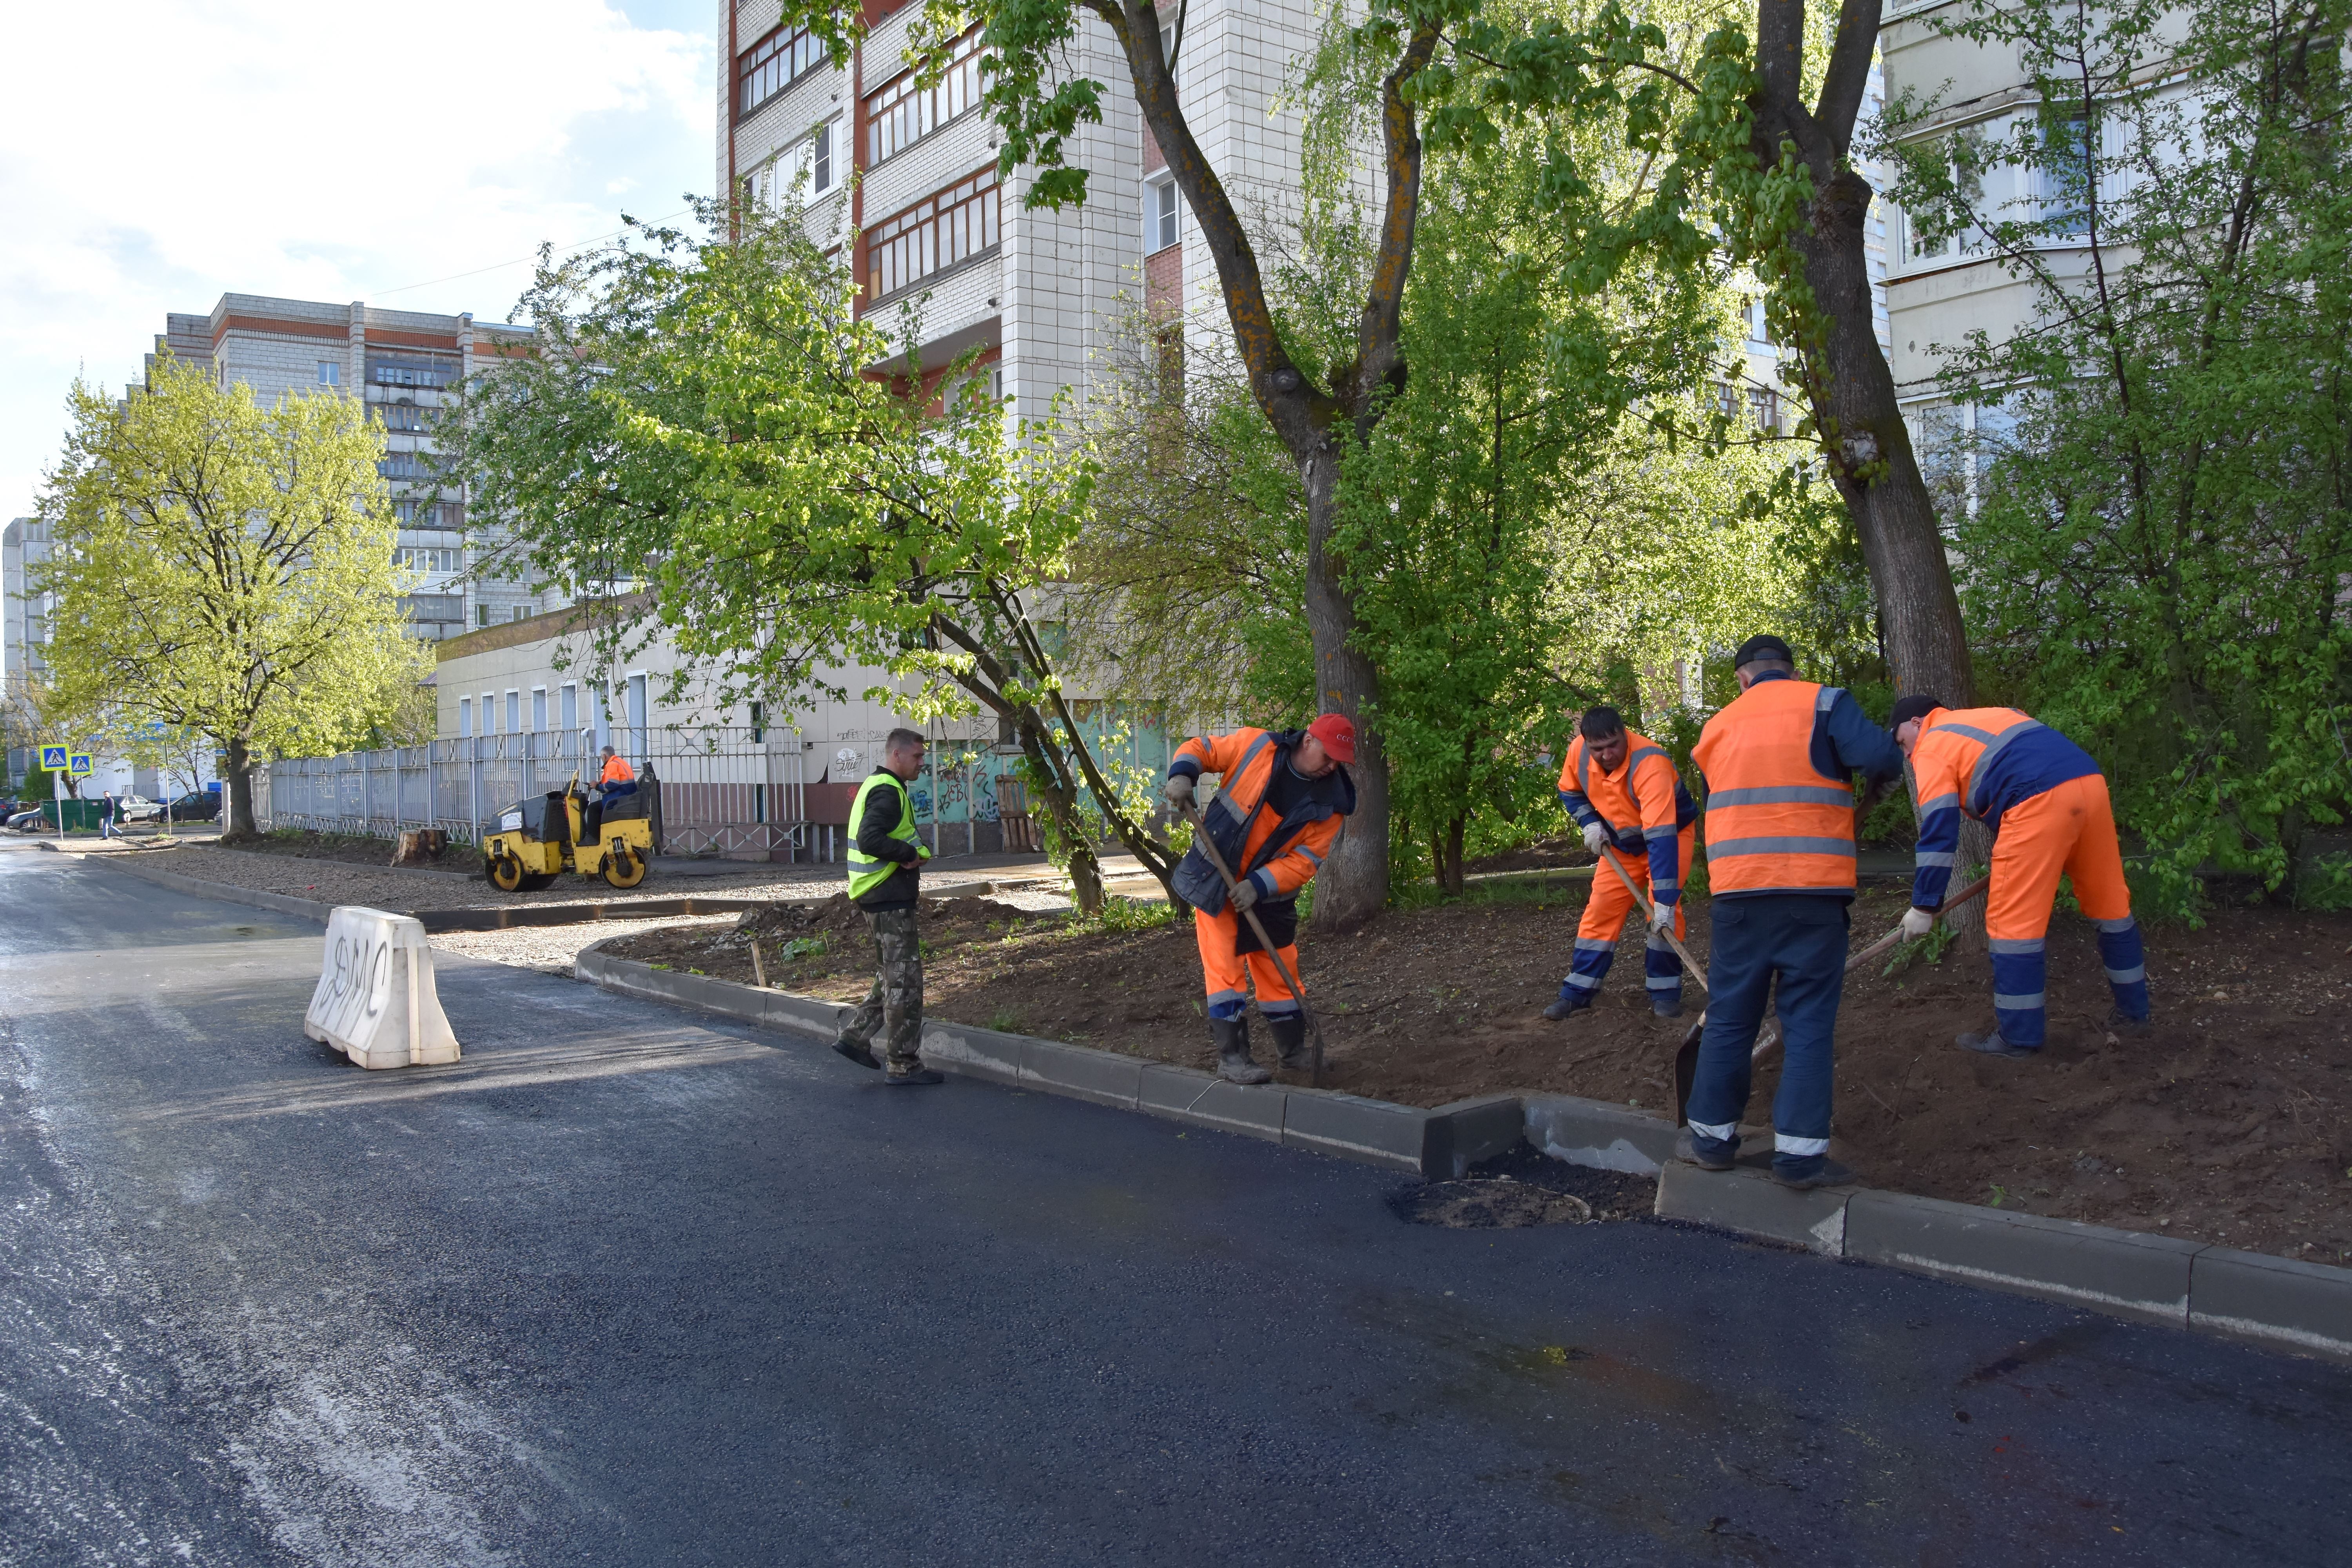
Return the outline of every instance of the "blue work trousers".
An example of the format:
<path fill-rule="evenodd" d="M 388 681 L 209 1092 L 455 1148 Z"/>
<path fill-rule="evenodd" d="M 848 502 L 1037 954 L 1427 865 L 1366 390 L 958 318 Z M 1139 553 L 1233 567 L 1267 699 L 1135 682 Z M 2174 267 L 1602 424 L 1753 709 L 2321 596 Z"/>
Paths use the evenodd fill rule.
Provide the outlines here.
<path fill-rule="evenodd" d="M 1750 1096 L 1750 1051 L 1777 987 L 1777 1011 L 1783 1035 L 1783 1063 L 1773 1110 L 1775 1169 L 1792 1176 L 1810 1174 L 1821 1168 L 1827 1150 L 1832 1107 L 1832 1043 L 1848 951 L 1849 901 L 1839 896 L 1771 894 L 1717 899 L 1713 904 L 1708 1000 L 1705 1028 L 1685 1115 L 1700 1152 L 1735 1152 L 1738 1125 Z"/>

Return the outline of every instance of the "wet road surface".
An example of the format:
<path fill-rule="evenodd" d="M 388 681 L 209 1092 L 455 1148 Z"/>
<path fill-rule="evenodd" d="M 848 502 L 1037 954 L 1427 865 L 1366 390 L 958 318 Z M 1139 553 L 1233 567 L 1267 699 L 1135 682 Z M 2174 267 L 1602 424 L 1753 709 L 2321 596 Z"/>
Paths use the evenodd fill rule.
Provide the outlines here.
<path fill-rule="evenodd" d="M 299 1033 L 322 946 L 317 927 L 164 891 L 100 866 L 0 855 L 0 1563 L 2342 1563 L 2352 1498 L 2352 1370 L 1649 1223 L 1478 1232 L 1406 1226 L 1386 1205 L 1401 1180 L 1368 1168 L 1067 1101 L 969 1083 L 898 1092 L 825 1051 L 525 972 L 443 956 L 441 995 L 467 1054 L 458 1067 L 365 1075 Z"/>

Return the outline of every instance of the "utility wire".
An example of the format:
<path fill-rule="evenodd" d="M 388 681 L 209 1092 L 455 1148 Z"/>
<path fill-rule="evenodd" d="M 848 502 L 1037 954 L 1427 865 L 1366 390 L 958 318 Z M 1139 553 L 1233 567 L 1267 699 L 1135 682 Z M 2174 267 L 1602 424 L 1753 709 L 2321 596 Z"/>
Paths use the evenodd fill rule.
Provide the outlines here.
<path fill-rule="evenodd" d="M 472 277 L 534 261 L 539 254 L 535 251 L 530 255 L 422 282 L 373 291 L 372 298 L 380 298 Z M 560 253 L 567 255 L 630 231 L 625 227 L 558 247 Z M 665 223 L 694 210 L 688 208 L 650 221 L 655 224 Z"/>

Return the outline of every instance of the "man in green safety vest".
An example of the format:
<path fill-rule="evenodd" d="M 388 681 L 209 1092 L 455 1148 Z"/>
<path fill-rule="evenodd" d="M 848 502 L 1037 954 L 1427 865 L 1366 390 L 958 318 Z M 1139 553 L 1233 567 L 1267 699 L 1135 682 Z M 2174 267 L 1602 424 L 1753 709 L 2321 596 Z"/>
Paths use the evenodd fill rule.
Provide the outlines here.
<path fill-rule="evenodd" d="M 906 784 L 922 770 L 926 751 L 925 737 L 911 730 L 895 728 L 885 742 L 884 763 L 862 784 L 851 810 L 848 826 L 848 896 L 864 910 L 877 952 L 877 975 L 866 998 L 851 1016 L 834 1048 L 866 1068 L 884 1068 L 871 1049 L 877 1030 L 886 1030 L 887 1083 L 897 1087 L 941 1083 L 942 1074 L 923 1065 L 919 1054 L 924 984 L 917 922 L 920 864 L 931 852 L 919 843 Z"/>

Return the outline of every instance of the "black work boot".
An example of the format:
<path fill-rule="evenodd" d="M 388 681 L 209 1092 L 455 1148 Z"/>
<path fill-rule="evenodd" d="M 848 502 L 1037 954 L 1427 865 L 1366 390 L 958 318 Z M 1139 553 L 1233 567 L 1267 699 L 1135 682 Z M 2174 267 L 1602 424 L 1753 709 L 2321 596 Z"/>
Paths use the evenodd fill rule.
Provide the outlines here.
<path fill-rule="evenodd" d="M 834 1048 L 837 1053 L 860 1066 L 871 1069 L 881 1070 L 883 1064 L 873 1053 L 869 1043 L 841 1037 L 835 1042 Z"/>
<path fill-rule="evenodd" d="M 1237 1017 L 1230 1019 L 1211 1018 L 1210 1028 L 1218 1050 L 1218 1074 L 1224 1080 L 1244 1085 L 1265 1084 L 1273 1079 L 1270 1070 L 1256 1064 L 1252 1058 L 1246 1020 Z"/>
<path fill-rule="evenodd" d="M 2123 1013 L 2119 1008 L 2112 1007 L 2104 1024 L 2106 1030 L 2118 1036 L 2136 1037 L 2146 1037 L 2151 1032 L 2152 1021 L 2148 1016 L 2134 1017 Z"/>
<path fill-rule="evenodd" d="M 903 1071 L 892 1070 L 886 1073 L 885 1081 L 888 1086 L 898 1087 L 936 1085 L 944 1082 L 944 1075 L 936 1069 L 919 1064 Z"/>
<path fill-rule="evenodd" d="M 1984 1055 L 2005 1058 L 2031 1058 L 2040 1055 L 2041 1047 L 2018 1045 L 2005 1039 L 1996 1028 L 1981 1033 L 1965 1032 L 1957 1037 L 1955 1043 L 1966 1049 Z"/>
<path fill-rule="evenodd" d="M 1541 1013 L 1541 1017 L 1550 1021 L 1559 1021 L 1592 1005 L 1593 993 L 1580 988 L 1565 992 Z"/>
<path fill-rule="evenodd" d="M 1279 1064 L 1285 1069 L 1296 1071 L 1310 1070 L 1312 1058 L 1307 1044 L 1305 1020 L 1302 1014 L 1265 1015 L 1265 1021 L 1278 1052 Z"/>

